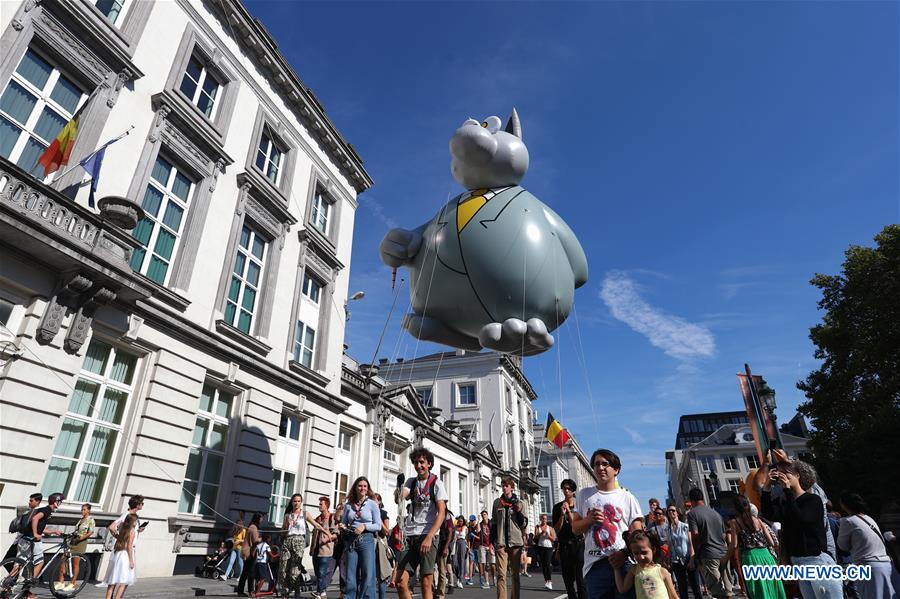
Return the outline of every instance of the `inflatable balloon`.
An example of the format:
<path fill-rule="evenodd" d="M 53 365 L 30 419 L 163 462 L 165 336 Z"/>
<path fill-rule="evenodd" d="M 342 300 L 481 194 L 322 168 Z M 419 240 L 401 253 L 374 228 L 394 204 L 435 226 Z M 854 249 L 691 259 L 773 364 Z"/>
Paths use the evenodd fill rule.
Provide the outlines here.
<path fill-rule="evenodd" d="M 449 201 L 432 220 L 413 230 L 391 229 L 380 244 L 382 262 L 394 268 L 405 266 L 410 270 L 410 296 L 413 313 L 405 315 L 402 326 L 417 338 L 464 349 L 477 350 L 484 348 L 506 353 L 533 355 L 549 349 L 555 341 L 550 333 L 566 319 L 573 306 L 575 289 L 587 282 L 588 268 L 585 253 L 573 232 L 559 215 L 518 184 L 528 170 L 529 158 L 517 112 L 514 108 L 504 130 L 501 119 L 493 115 L 481 122 L 468 118 L 450 139 L 451 174 L 467 191 Z"/>

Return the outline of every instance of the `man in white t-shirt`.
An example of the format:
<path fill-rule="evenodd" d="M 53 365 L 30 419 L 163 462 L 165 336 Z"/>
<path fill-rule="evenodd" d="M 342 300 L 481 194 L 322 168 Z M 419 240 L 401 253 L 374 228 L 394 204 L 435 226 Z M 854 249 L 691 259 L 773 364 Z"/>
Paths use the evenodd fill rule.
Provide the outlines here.
<path fill-rule="evenodd" d="M 634 496 L 625 489 L 617 488 L 616 478 L 621 469 L 621 461 L 615 453 L 606 449 L 599 449 L 591 456 L 591 465 L 597 482 L 595 486 L 581 489 L 576 496 L 575 511 L 571 513 L 573 534 L 583 534 L 585 538 L 585 548 L 583 572 L 588 599 L 613 599 L 620 596 L 617 592 L 613 569 L 623 569 L 625 562 L 625 543 L 623 535 L 633 520 L 642 516 L 640 505 Z"/>
<path fill-rule="evenodd" d="M 406 482 L 395 491 L 395 499 L 398 504 L 406 500 L 410 501 L 404 526 L 404 547 L 397 559 L 397 568 L 399 572 L 397 588 L 400 599 L 411 599 L 412 595 L 409 586 L 410 575 L 418 570 L 423 599 L 432 599 L 433 575 L 438 552 L 439 530 L 445 518 L 447 502 L 449 498 L 445 487 L 438 477 L 431 472 L 434 462 L 434 455 L 425 448 L 418 448 L 411 451 L 410 459 L 416 472 L 416 477 Z"/>

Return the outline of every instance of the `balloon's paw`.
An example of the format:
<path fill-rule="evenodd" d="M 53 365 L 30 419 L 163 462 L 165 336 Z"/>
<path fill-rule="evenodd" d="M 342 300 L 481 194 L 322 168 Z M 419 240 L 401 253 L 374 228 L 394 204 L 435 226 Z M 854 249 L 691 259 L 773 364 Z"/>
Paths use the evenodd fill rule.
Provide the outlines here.
<path fill-rule="evenodd" d="M 531 318 L 527 322 L 513 317 L 501 323 L 489 323 L 482 328 L 479 334 L 479 341 L 482 347 L 500 352 L 526 356 L 535 355 L 547 350 L 554 344 L 554 338 L 548 331 L 543 321 L 537 318 Z"/>
<path fill-rule="evenodd" d="M 383 239 L 380 245 L 380 255 L 383 262 L 390 267 L 396 268 L 409 263 L 418 252 L 422 243 L 422 235 L 416 231 L 407 230 L 400 228 L 390 229 Z"/>
<path fill-rule="evenodd" d="M 413 336 L 423 341 L 428 341 L 468 350 L 480 350 L 481 346 L 477 339 L 465 335 L 449 327 L 441 321 L 433 318 L 412 313 L 404 316 L 401 325 Z"/>

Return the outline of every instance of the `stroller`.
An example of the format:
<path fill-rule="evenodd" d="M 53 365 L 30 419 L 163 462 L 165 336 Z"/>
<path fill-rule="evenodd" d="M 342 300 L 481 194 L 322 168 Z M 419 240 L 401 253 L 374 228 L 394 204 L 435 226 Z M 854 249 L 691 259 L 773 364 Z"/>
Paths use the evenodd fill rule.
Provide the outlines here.
<path fill-rule="evenodd" d="M 218 578 L 224 574 L 233 545 L 232 541 L 226 541 L 221 544 L 217 552 L 206 556 L 204 563 L 196 568 L 195 573 L 198 577 L 211 578 Z"/>

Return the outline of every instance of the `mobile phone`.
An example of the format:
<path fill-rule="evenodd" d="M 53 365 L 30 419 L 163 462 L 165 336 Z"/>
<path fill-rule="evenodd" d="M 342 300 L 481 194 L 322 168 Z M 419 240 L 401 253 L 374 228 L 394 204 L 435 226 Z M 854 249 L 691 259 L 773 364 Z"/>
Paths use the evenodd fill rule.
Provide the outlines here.
<path fill-rule="evenodd" d="M 141 523 L 139 527 L 139 530 L 142 531 L 146 528 L 149 523 L 148 521 L 145 521 Z"/>

